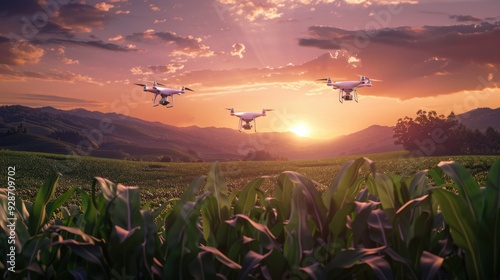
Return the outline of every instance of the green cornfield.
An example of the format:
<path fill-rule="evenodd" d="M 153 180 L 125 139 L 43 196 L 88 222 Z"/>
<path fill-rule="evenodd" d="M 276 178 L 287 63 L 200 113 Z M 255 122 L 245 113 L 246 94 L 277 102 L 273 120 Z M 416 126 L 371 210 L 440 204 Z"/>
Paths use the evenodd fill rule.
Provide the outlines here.
<path fill-rule="evenodd" d="M 500 272 L 500 159 L 491 157 L 461 158 L 453 161 L 431 158 L 410 160 L 388 155 L 374 155 L 375 161 L 364 157 L 350 158 L 314 161 L 214 163 L 194 164 L 125 163 L 113 162 L 111 175 L 133 178 L 139 183 L 156 174 L 172 177 L 174 194 L 155 193 L 159 186 L 136 187 L 134 183 L 118 184 L 99 175 L 107 172 L 96 163 L 64 174 L 48 172 L 46 180 L 37 187 L 27 188 L 23 186 L 30 178 L 19 178 L 22 171 L 18 168 L 4 180 L 6 187 L 0 190 L 0 274 L 3 279 L 419 279 L 499 279 Z M 88 179 L 87 186 L 67 184 L 61 192 L 59 185 L 67 175 L 78 185 L 80 179 Z M 97 178 L 77 178 L 91 169 Z M 196 170 L 204 170 L 207 175 L 191 176 Z M 156 199 L 151 201 L 141 192 L 150 192 Z M 32 168 L 43 168 L 35 158 Z M 24 154 L 35 157 L 57 157 L 37 154 Z M 103 164 L 110 165 L 110 161 L 103 160 Z M 171 173 L 179 170 L 179 177 Z"/>

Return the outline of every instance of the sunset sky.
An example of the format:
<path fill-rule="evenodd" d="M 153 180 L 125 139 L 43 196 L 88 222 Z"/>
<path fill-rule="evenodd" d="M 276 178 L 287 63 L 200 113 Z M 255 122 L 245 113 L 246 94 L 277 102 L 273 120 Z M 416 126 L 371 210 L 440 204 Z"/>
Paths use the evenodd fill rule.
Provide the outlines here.
<path fill-rule="evenodd" d="M 55 0 L 1 0 L 0 5 L 0 105 L 20 104 L 33 107 L 51 106 L 62 109 L 83 108 L 94 111 L 113 112 L 176 126 L 227 127 L 237 129 L 238 121 L 223 108 L 233 107 L 238 111 L 261 111 L 263 107 L 276 109 L 257 120 L 257 130 L 262 131 L 297 131 L 312 138 L 330 138 L 354 132 L 375 124 L 392 126 L 402 116 L 415 116 L 417 109 L 436 110 L 439 114 L 460 113 L 479 107 L 500 107 L 500 0 L 443 1 L 425 0 L 290 0 L 243 1 L 239 0 L 136 1 L 128 0 L 93 1 Z M 175 88 L 186 86 L 196 91 L 175 97 L 174 108 L 151 107 L 152 94 L 133 84 L 157 81 Z M 374 81 L 372 87 L 359 89 L 359 102 L 338 102 L 338 92 L 315 80 L 330 77 L 335 81 L 359 80 L 358 74 L 383 81 Z"/>

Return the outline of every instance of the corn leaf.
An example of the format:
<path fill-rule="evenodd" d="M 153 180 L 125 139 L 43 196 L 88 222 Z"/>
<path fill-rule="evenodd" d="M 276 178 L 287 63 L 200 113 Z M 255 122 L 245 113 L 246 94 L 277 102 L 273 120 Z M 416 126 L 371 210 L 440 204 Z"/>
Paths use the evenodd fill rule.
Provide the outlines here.
<path fill-rule="evenodd" d="M 29 224 L 29 231 L 31 236 L 36 235 L 47 220 L 47 211 L 46 207 L 49 202 L 53 197 L 57 187 L 57 183 L 60 175 L 59 173 L 53 173 L 49 178 L 43 185 L 38 192 L 32 207 L 30 215 Z"/>
<path fill-rule="evenodd" d="M 317 189 L 312 181 L 306 177 L 296 172 L 286 171 L 279 176 L 286 176 L 289 181 L 292 182 L 295 187 L 301 189 L 301 193 L 304 197 L 307 207 L 301 211 L 307 210 L 307 214 L 309 214 L 315 222 L 320 232 L 324 232 L 323 228 L 326 223 L 327 209 L 323 203 L 321 195 Z"/>
<path fill-rule="evenodd" d="M 375 173 L 375 164 L 370 160 L 366 158 L 361 158 L 345 163 L 334 177 L 332 183 L 323 195 L 323 201 L 330 213 L 335 211 L 343 207 L 343 205 L 349 201 L 353 201 L 355 197 L 348 197 L 349 189 L 360 187 L 357 186 L 359 182 L 358 177 L 359 171 L 364 163 L 368 163 L 370 167 L 373 174 Z M 358 191 L 351 190 L 351 193 L 357 194 Z M 331 209 L 332 202 L 335 208 L 336 209 Z"/>
<path fill-rule="evenodd" d="M 415 175 L 411 181 L 409 188 L 410 199 L 411 198 L 412 199 L 423 196 L 427 193 L 427 187 L 429 183 L 428 182 L 427 171 L 420 171 Z"/>
<path fill-rule="evenodd" d="M 272 252 L 272 250 L 269 251 L 269 252 L 263 255 L 257 253 L 253 251 L 249 251 L 245 256 L 243 260 L 242 267 L 242 268 L 239 272 L 237 278 L 240 279 L 246 279 L 251 273 L 259 263 L 263 262 L 263 258 L 264 259 L 269 256 Z"/>
<path fill-rule="evenodd" d="M 474 178 L 467 169 L 456 162 L 440 162 L 438 165 L 443 171 L 446 174 L 451 177 L 454 181 L 458 191 L 459 196 L 466 202 L 470 212 L 473 214 L 473 218 L 476 223 L 478 223 L 482 215 L 484 199 L 481 193 L 478 185 Z"/>
<path fill-rule="evenodd" d="M 375 185 L 377 189 L 377 192 L 381 202 L 382 207 L 391 221 L 392 221 L 395 215 L 395 211 L 399 208 L 396 205 L 395 191 L 395 187 L 393 182 L 389 176 L 385 174 L 377 173 L 375 177 Z"/>
<path fill-rule="evenodd" d="M 284 227 L 286 234 L 284 249 L 285 256 L 288 260 L 290 265 L 299 265 L 301 259 L 305 250 L 311 250 L 313 246 L 313 241 L 307 217 L 307 212 L 303 210 L 308 208 L 306 198 L 300 187 L 295 187 L 293 190 L 290 219 Z"/>
<path fill-rule="evenodd" d="M 500 160 L 496 160 L 490 169 L 487 176 L 487 182 L 484 191 L 484 204 L 483 215 L 481 221 L 481 227 L 483 230 L 484 234 L 479 241 L 482 258 L 484 267 L 491 268 L 484 273 L 488 273 L 491 279 L 500 277 L 500 266 L 498 265 L 500 262 Z"/>
<path fill-rule="evenodd" d="M 217 204 L 216 210 L 220 221 L 225 220 L 229 218 L 229 214 L 230 202 L 228 198 L 228 191 L 225 179 L 221 170 L 218 162 L 215 162 L 209 172 L 207 177 L 207 181 L 205 186 L 207 191 L 212 192 L 216 200 Z"/>
<path fill-rule="evenodd" d="M 247 216 L 242 214 L 236 214 L 234 219 L 225 222 L 234 227 L 235 227 L 237 222 L 241 221 L 245 221 L 249 225 L 255 230 L 260 233 L 259 235 L 254 237 L 268 249 L 272 250 L 273 249 L 280 251 L 280 247 L 276 240 L 275 236 L 271 232 L 266 226 L 258 223 L 254 221 Z"/>
<path fill-rule="evenodd" d="M 201 250 L 211 253 L 215 256 L 216 259 L 226 266 L 232 269 L 241 269 L 242 267 L 241 265 L 233 261 L 226 256 L 219 250 L 216 248 L 208 246 L 201 244 L 200 247 Z"/>
<path fill-rule="evenodd" d="M 427 251 L 424 251 L 421 257 L 420 263 L 421 265 L 421 270 L 420 279 L 424 279 L 429 280 L 436 279 L 436 278 L 443 263 L 444 259 L 441 257 L 433 254 Z"/>
<path fill-rule="evenodd" d="M 247 184 L 239 194 L 238 200 L 235 204 L 234 209 L 234 214 L 248 214 L 255 205 L 256 200 L 257 192 L 260 186 L 264 180 L 264 178 L 255 178 Z"/>
<path fill-rule="evenodd" d="M 477 250 L 477 242 L 475 218 L 467 202 L 462 199 L 462 197 L 443 189 L 433 189 L 431 190 L 433 198 L 437 200 L 445 221 L 450 227 L 451 234 L 456 245 L 466 251 L 467 257 L 466 261 L 468 275 L 474 279 L 482 279 L 480 257 Z"/>

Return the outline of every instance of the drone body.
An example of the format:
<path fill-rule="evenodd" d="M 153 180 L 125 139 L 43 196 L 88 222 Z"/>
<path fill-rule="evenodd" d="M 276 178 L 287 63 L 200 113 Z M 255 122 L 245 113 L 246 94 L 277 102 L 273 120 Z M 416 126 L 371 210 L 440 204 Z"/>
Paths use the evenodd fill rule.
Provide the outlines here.
<path fill-rule="evenodd" d="M 171 108 L 174 104 L 174 95 L 179 95 L 184 94 L 185 90 L 194 91 L 191 89 L 183 86 L 181 89 L 174 89 L 165 87 L 163 84 L 157 83 L 155 80 L 152 87 L 149 87 L 145 84 L 134 84 L 143 87 L 143 91 L 150 92 L 154 94 L 154 98 L 152 99 L 152 103 L 153 107 L 160 105 L 166 106 L 166 108 Z M 162 98 L 156 104 L 156 101 L 156 100 L 159 95 Z M 171 98 L 171 105 L 169 106 L 170 102 L 168 100 L 169 95 Z"/>
<path fill-rule="evenodd" d="M 323 79 L 318 79 L 327 81 L 327 86 L 332 86 L 333 89 L 339 89 L 339 102 L 343 103 L 344 100 L 348 101 L 352 101 L 354 99 L 358 103 L 358 95 L 356 89 L 360 87 L 371 87 L 372 85 L 371 80 L 365 76 L 361 76 L 360 81 L 348 81 L 332 82 L 331 78 Z"/>
<path fill-rule="evenodd" d="M 225 109 L 230 110 L 230 114 L 231 116 L 235 116 L 239 118 L 239 122 L 238 131 L 242 132 L 241 131 L 242 128 L 246 130 L 250 130 L 253 126 L 249 123 L 252 121 L 254 122 L 254 129 L 256 133 L 256 121 L 255 119 L 262 116 L 266 116 L 266 112 L 268 111 L 272 111 L 272 109 L 263 109 L 262 112 L 236 112 L 235 113 L 234 108 L 227 108 Z M 242 124 L 244 120 L 245 124 Z"/>

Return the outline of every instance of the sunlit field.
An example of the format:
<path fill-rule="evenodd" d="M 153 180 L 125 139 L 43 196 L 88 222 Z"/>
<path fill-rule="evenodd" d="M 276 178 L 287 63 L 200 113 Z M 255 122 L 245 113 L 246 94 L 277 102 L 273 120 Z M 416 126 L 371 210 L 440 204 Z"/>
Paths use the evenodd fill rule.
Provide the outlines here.
<path fill-rule="evenodd" d="M 120 271 L 122 276 L 146 275 L 147 279 L 183 279 L 188 275 L 193 277 L 226 275 L 228 279 L 241 279 L 250 276 L 255 279 L 295 278 L 300 279 L 340 279 L 346 275 L 355 279 L 457 279 L 467 275 L 467 279 L 497 279 L 500 274 L 497 266 L 500 234 L 498 223 L 500 156 L 474 156 L 410 158 L 404 153 L 390 153 L 303 161 L 197 163 L 170 163 L 136 162 L 91 158 L 69 158 L 59 155 L 2 151 L 1 157 L 7 171 L 7 187 L 0 190 L 1 218 L 0 243 L 16 242 L 0 260 L 0 274 L 10 270 L 7 279 L 38 279 L 67 278 L 70 274 L 86 280 L 88 270 L 101 279 L 109 279 Z M 5 220 L 15 218 L 15 231 Z M 41 268 L 37 271 L 28 270 L 27 266 Z M 116 185 L 114 181 L 136 186 Z M 63 175 L 54 174 L 54 170 L 60 171 Z"/>
<path fill-rule="evenodd" d="M 79 157 L 40 153 L 9 151 L 1 150 L 0 155 L 0 164 L 5 167 L 14 165 L 16 169 L 16 182 L 17 192 L 20 197 L 27 200 L 33 199 L 38 189 L 43 183 L 55 170 L 62 174 L 58 184 L 58 193 L 62 193 L 75 186 L 90 192 L 93 177 L 101 177 L 128 186 L 140 186 L 142 201 L 149 203 L 153 208 L 170 199 L 179 197 L 192 180 L 202 175 L 206 175 L 213 163 L 208 162 L 198 163 L 171 162 L 167 163 L 117 160 L 89 157 Z M 324 190 L 331 182 L 334 176 L 345 162 L 362 157 L 366 157 L 374 161 L 377 172 L 401 175 L 403 177 L 415 174 L 418 171 L 434 167 L 441 161 L 455 160 L 468 168 L 480 184 L 484 184 L 486 174 L 492 164 L 499 156 L 453 156 L 414 158 L 408 158 L 407 152 L 386 153 L 339 157 L 330 159 L 310 160 L 276 161 L 251 161 L 221 162 L 220 166 L 230 190 L 241 189 L 252 179 L 263 175 L 268 178 L 262 186 L 264 192 L 269 193 L 269 187 L 274 185 L 275 178 L 283 171 L 294 171 L 300 173 L 317 182 L 319 191 Z M 368 170 L 362 170 L 362 174 L 369 174 Z"/>

